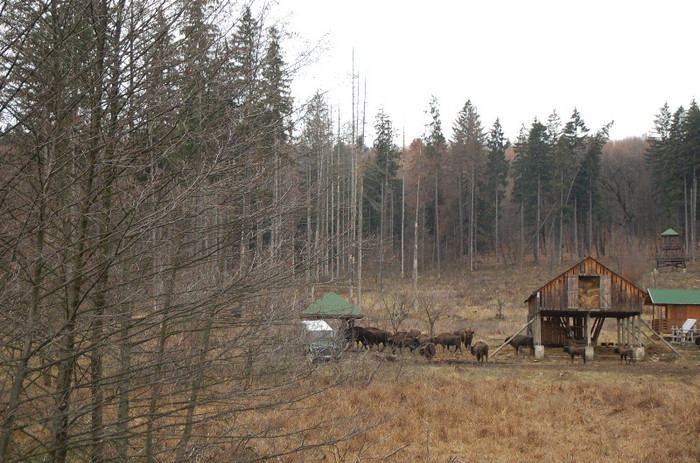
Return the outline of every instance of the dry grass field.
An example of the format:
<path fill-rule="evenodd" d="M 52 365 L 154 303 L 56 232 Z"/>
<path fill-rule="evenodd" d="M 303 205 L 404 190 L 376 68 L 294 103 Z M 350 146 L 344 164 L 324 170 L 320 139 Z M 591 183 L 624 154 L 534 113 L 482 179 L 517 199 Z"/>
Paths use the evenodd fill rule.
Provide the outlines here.
<path fill-rule="evenodd" d="M 350 462 L 373 461 L 419 462 L 589 462 L 700 462 L 700 353 L 696 346 L 679 347 L 681 358 L 659 343 L 647 346 L 647 361 L 623 365 L 610 348 L 597 348 L 595 360 L 583 365 L 578 357 L 573 364 L 561 349 L 547 348 L 544 360 L 536 360 L 527 353 L 516 358 L 513 347 L 507 347 L 481 367 L 469 353 L 440 352 L 430 362 L 416 353 L 393 354 L 389 351 L 347 351 L 339 361 L 320 365 L 314 374 L 316 384 L 338 385 L 287 410 L 276 410 L 258 418 L 269 429 L 271 421 L 278 425 L 279 434 L 307 429 L 289 440 L 251 440 L 248 448 L 259 454 L 281 453 L 302 443 L 308 447 L 305 452 L 276 460 Z M 475 340 L 485 340 L 493 351 L 507 335 L 522 327 L 526 320 L 525 297 L 565 269 L 539 269 L 532 267 L 485 270 L 464 278 L 448 277 L 439 281 L 421 280 L 421 288 L 429 288 L 446 308 L 435 326 L 435 333 L 469 325 L 476 329 Z M 393 295 L 410 293 L 410 283 L 394 282 L 385 286 L 383 303 L 379 304 L 378 290 L 364 290 L 363 309 L 368 315 L 362 324 L 391 329 L 391 319 L 385 313 Z M 641 287 L 700 287 L 697 267 L 685 271 L 649 272 L 634 282 Z M 420 308 L 403 319 L 401 328 L 416 328 L 427 331 L 428 325 Z M 601 337 L 601 341 L 615 340 L 612 325 Z M 330 445 L 313 446 L 338 439 Z"/>
<path fill-rule="evenodd" d="M 538 362 L 528 357 L 517 359 L 509 353 L 479 367 L 469 355 L 439 354 L 431 363 L 417 355 L 397 357 L 380 353 L 352 353 L 336 364 L 325 365 L 317 371 L 319 382 L 348 377 L 342 385 L 312 398 L 291 412 L 275 412 L 276 418 L 294 429 L 302 422 L 311 429 L 305 434 L 309 444 L 323 440 L 328 441 L 354 430 L 359 434 L 353 438 L 279 461 L 511 462 L 516 461 L 562 462 L 604 461 L 617 462 L 697 462 L 700 455 L 700 354 L 689 348 L 680 360 L 660 360 L 621 365 L 613 356 L 583 365 L 559 356 Z M 276 441 L 274 451 L 281 451 L 281 441 Z"/>
<path fill-rule="evenodd" d="M 435 333 L 470 326 L 476 331 L 475 340 L 490 344 L 489 362 L 480 366 L 469 352 L 443 352 L 440 346 L 431 362 L 417 353 L 391 353 L 391 349 L 347 350 L 336 360 L 308 365 L 301 351 L 280 347 L 289 357 L 273 357 L 258 376 L 232 381 L 230 358 L 210 370 L 212 384 L 197 406 L 197 423 L 192 434 L 192 461 L 349 462 L 604 462 L 700 462 L 700 351 L 695 345 L 679 346 L 681 358 L 661 343 L 647 345 L 647 360 L 626 365 L 609 347 L 596 349 L 595 359 L 584 365 L 578 357 L 573 363 L 560 348 L 547 348 L 543 359 L 536 359 L 523 351 L 518 358 L 510 346 L 492 355 L 505 338 L 526 324 L 527 310 L 522 302 L 535 290 L 567 268 L 522 267 L 486 268 L 461 276 L 446 272 L 440 280 L 426 274 L 419 282 L 419 306 L 412 308 L 412 281 L 393 277 L 385 281 L 383 292 L 372 276 L 363 285 L 363 310 L 368 316 L 359 323 L 392 330 L 399 320 L 401 329 L 429 330 L 428 313 L 433 317 Z M 164 390 L 159 424 L 167 427 L 158 434 L 159 461 L 174 461 L 172 451 L 179 441 L 183 411 L 179 407 L 188 397 L 174 385 L 175 395 Z M 694 265 L 685 271 L 639 272 L 637 286 L 700 288 L 700 268 Z M 149 389 L 135 389 L 131 402 L 134 462 L 143 456 L 141 445 L 147 422 Z M 22 431 L 41 440 L 51 440 L 45 423 L 37 422 Z M 31 405 L 50 409 L 51 395 L 42 395 L 43 386 L 36 381 L 28 394 L 44 398 Z M 16 449 L 29 452 L 37 442 L 17 432 Z M 73 398 L 77 409 L 90 403 L 90 390 L 82 387 Z M 347 297 L 346 287 L 316 287 L 316 295 L 332 290 Z M 616 341 L 613 324 L 602 332 L 600 341 Z M 89 413 L 73 424 L 76 430 L 89 428 Z M 113 406 L 104 412 L 112 423 L 118 410 Z M 86 461 L 76 453 L 72 461 Z"/>

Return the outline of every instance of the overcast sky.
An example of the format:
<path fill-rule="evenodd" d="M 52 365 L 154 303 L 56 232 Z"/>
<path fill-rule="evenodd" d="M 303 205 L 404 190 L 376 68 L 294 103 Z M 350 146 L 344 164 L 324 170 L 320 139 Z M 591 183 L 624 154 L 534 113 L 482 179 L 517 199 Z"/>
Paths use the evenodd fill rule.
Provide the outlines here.
<path fill-rule="evenodd" d="M 557 0 L 409 1 L 379 0 L 280 0 L 278 8 L 286 18 L 288 30 L 300 35 L 291 44 L 322 42 L 323 47 L 314 54 L 316 59 L 296 76 L 292 91 L 298 104 L 317 90 L 327 92 L 329 103 L 340 109 L 342 121 L 350 120 L 351 72 L 353 49 L 356 73 L 367 86 L 367 129 L 371 140 L 374 117 L 381 106 L 390 117 L 398 133 L 399 146 L 404 132 L 407 145 L 413 138 L 423 136 L 429 117 L 426 111 L 432 94 L 439 99 L 443 132 L 449 140 L 455 117 L 467 100 L 472 100 L 487 131 L 498 117 L 509 140 L 514 141 L 522 124 L 529 127 L 535 117 L 544 123 L 555 109 L 564 123 L 576 107 L 589 128 L 595 131 L 612 120 L 611 139 L 647 135 L 661 106 L 667 101 L 672 111 L 688 104 L 700 94 L 700 1 Z"/>

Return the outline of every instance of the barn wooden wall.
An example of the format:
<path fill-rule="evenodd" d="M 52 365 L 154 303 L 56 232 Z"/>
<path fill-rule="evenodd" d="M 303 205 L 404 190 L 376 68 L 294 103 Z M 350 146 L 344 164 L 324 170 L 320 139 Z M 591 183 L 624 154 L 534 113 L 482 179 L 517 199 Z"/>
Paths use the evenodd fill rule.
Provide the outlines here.
<path fill-rule="evenodd" d="M 608 310 L 616 312 L 641 312 L 644 295 L 641 290 L 592 258 L 587 258 L 578 264 L 552 280 L 538 290 L 540 297 L 540 302 L 537 306 L 537 291 L 527 300 L 530 314 L 534 313 L 537 309 L 554 310 L 564 310 L 574 307 L 591 311 L 591 307 L 578 307 L 578 300 L 575 304 L 570 299 L 571 290 L 569 286 L 569 275 L 609 276 L 610 286 L 609 294 L 610 300 L 605 302 L 608 307 L 597 307 L 592 310 Z M 594 292 L 592 287 L 589 291 Z M 589 306 L 590 301 L 585 304 Z"/>

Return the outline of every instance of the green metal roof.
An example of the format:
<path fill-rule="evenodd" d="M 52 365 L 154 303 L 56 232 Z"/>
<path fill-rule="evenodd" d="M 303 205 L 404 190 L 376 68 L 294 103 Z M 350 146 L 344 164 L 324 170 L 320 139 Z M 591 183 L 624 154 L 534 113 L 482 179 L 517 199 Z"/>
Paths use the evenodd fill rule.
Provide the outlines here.
<path fill-rule="evenodd" d="M 321 299 L 315 302 L 301 312 L 302 317 L 325 318 L 360 318 L 365 317 L 363 313 L 344 299 L 333 292 L 329 292 Z"/>
<path fill-rule="evenodd" d="M 676 231 L 671 228 L 669 228 L 660 234 L 662 235 L 660 236 L 679 236 L 679 235 Z"/>
<path fill-rule="evenodd" d="M 648 293 L 652 304 L 659 305 L 700 305 L 700 290 L 676 289 L 648 289 Z"/>

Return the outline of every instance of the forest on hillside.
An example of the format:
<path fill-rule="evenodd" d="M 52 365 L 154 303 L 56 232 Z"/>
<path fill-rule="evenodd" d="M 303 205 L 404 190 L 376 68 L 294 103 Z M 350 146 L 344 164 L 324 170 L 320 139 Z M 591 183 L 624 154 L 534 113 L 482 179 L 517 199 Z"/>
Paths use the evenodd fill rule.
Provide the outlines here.
<path fill-rule="evenodd" d="M 267 11 L 218 1 L 33 1 L 5 3 L 0 9 L 0 293 L 4 305 L 0 320 L 0 461 L 187 461 L 214 457 L 222 446 L 244 448 L 252 433 L 235 418 L 255 410 L 290 406 L 325 385 L 306 384 L 309 365 L 294 361 L 295 318 L 314 284 L 341 280 L 361 294 L 362 274 L 403 276 L 456 270 L 478 272 L 479 266 L 550 262 L 587 255 L 614 256 L 652 248 L 658 234 L 670 226 L 683 235 L 689 259 L 695 260 L 700 136 L 700 110 L 693 100 L 687 108 L 659 108 L 650 137 L 610 141 L 607 127 L 589 128 L 580 113 L 525 123 L 517 140 L 506 140 L 498 122 L 483 128 L 476 106 L 467 101 L 455 121 L 442 121 L 438 100 L 430 100 L 427 136 L 400 147 L 389 115 L 366 115 L 355 80 L 350 120 L 337 120 L 321 90 L 309 101 L 295 101 L 289 86 L 303 60 L 285 56 L 285 31 L 267 23 Z M 302 439 L 285 453 L 303 452 L 307 443 Z M 265 431 L 274 439 L 273 424 Z"/>

